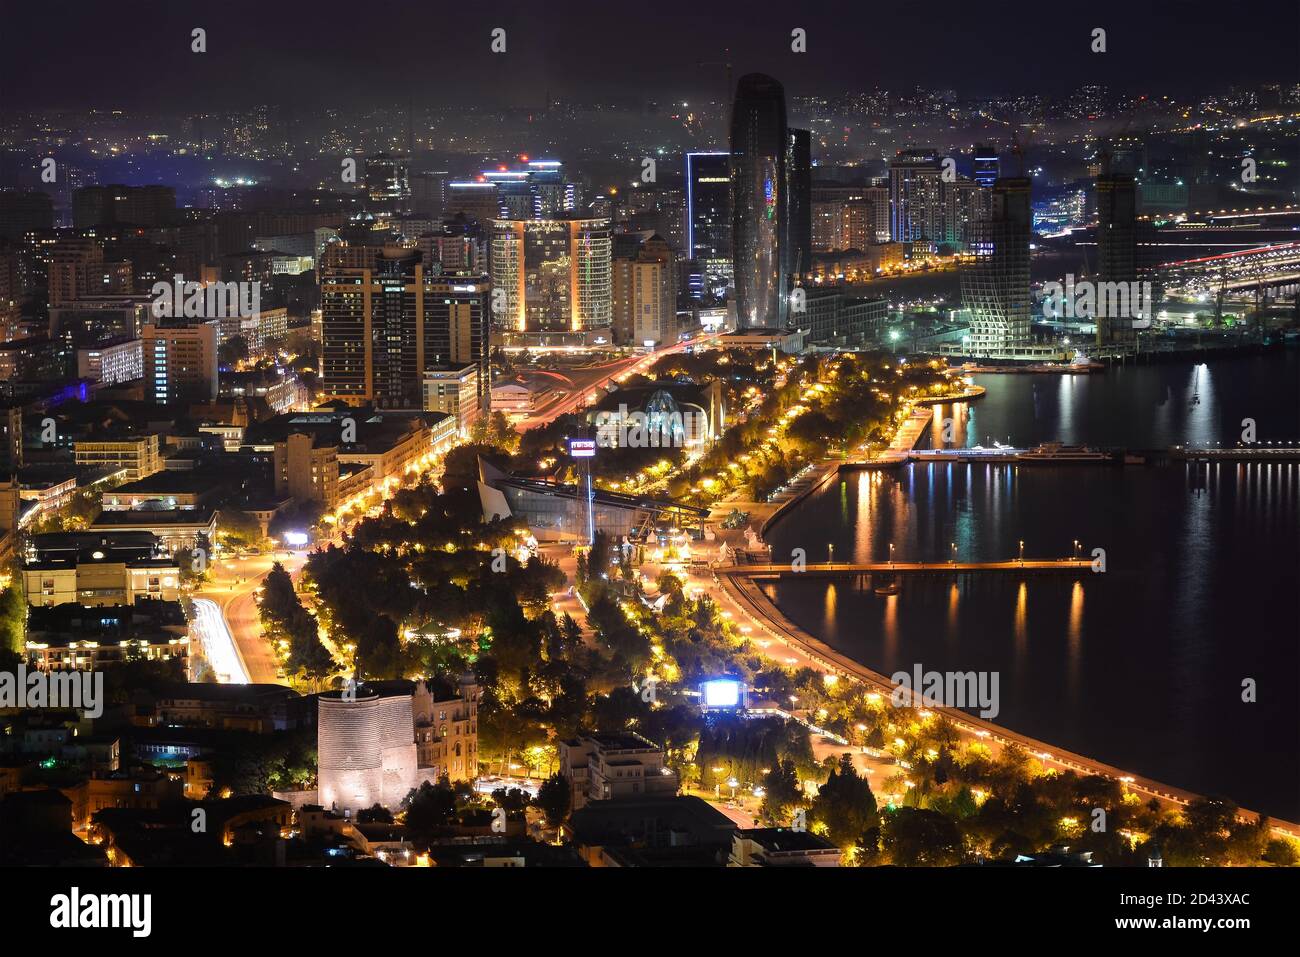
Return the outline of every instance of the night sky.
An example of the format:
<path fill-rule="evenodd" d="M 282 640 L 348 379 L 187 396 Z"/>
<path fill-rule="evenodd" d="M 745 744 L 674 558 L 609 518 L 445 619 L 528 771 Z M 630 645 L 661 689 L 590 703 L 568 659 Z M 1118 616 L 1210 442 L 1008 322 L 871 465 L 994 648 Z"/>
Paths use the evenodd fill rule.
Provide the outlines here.
<path fill-rule="evenodd" d="M 1067 92 L 1092 81 L 1130 92 L 1188 93 L 1266 81 L 1296 82 L 1300 71 L 1300 7 L 1293 0 L 1073 2 L 868 3 L 710 2 L 679 14 L 680 5 L 661 1 L 463 4 L 378 0 L 286 4 L 229 0 L 209 3 L 134 1 L 127 3 L 10 4 L 3 16 L 0 104 L 18 107 L 48 106 L 199 110 L 269 104 L 373 103 L 391 85 L 410 88 L 423 105 L 533 105 L 545 95 L 587 100 L 607 95 L 663 99 L 722 95 L 723 68 L 699 66 L 730 48 L 735 76 L 757 69 L 780 77 L 791 95 L 883 88 L 950 87 L 961 93 Z M 508 30 L 508 52 L 499 56 L 489 52 L 489 32 L 498 25 Z M 208 54 L 190 53 L 190 30 L 197 25 L 208 29 Z M 1107 28 L 1109 51 L 1103 56 L 1089 53 L 1091 29 Z M 808 30 L 809 53 L 790 52 L 790 30 Z"/>

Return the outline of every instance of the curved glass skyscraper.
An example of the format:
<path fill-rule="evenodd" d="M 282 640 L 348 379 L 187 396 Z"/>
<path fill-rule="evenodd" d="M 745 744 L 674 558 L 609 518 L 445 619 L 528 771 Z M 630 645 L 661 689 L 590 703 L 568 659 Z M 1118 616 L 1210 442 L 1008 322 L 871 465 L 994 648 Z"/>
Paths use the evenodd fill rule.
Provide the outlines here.
<path fill-rule="evenodd" d="M 748 74 L 740 78 L 733 106 L 731 133 L 731 156 L 734 277 L 738 323 L 741 328 L 770 328 L 786 326 L 788 272 L 782 254 L 787 209 L 786 186 L 787 125 L 783 86 L 776 80 L 763 74 Z"/>

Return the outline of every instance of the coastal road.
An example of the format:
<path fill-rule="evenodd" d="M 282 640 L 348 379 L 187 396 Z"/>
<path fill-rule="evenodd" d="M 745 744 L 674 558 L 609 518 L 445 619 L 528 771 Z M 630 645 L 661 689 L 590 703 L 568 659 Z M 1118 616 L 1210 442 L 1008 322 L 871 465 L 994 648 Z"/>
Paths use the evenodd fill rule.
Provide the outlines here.
<path fill-rule="evenodd" d="M 887 698 L 895 688 L 889 679 L 834 651 L 787 619 L 750 579 L 743 576 L 732 576 L 720 568 L 719 579 L 723 587 L 712 592 L 725 594 L 724 605 L 743 622 L 742 633 L 747 628 L 761 636 L 760 647 L 767 641 L 775 643 L 779 650 L 775 657 L 794 667 L 811 667 L 822 673 L 861 682 Z M 1042 762 L 1046 767 L 1099 776 L 1118 781 L 1144 798 L 1154 798 L 1166 804 L 1182 807 L 1201 796 L 1053 746 L 968 714 L 956 708 L 929 707 L 948 718 L 963 737 L 978 739 L 995 749 L 1011 744 L 1019 745 Z M 1300 824 L 1271 818 L 1273 832 L 1293 838 L 1300 838 Z M 1240 809 L 1240 816 L 1246 820 L 1258 820 L 1258 812 Z"/>

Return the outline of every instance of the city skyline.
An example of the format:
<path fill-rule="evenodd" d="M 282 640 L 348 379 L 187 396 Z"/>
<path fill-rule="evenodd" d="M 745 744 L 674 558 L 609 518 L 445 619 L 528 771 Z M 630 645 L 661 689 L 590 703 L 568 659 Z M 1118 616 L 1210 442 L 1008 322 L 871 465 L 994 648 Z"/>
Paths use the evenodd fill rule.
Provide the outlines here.
<path fill-rule="evenodd" d="M 1208 2 L 892 6 L 725 2 L 680 11 L 585 2 L 461 9 L 409 3 L 205 6 L 144 2 L 0 13 L 0 868 L 25 868 L 2 918 L 7 928 L 100 926 L 178 941 L 219 916 L 212 940 L 243 934 L 253 908 L 311 918 L 338 900 L 367 943 L 423 930 L 433 893 L 471 933 L 571 913 L 594 941 L 602 909 L 641 940 L 672 933 L 680 906 L 699 909 L 687 871 L 785 868 L 802 930 L 841 912 L 808 869 L 885 908 L 879 930 L 926 926 L 952 900 L 984 930 L 1034 941 L 1144 928 L 1212 930 L 1286 924 L 1279 882 L 1300 872 L 1300 81 L 1295 4 L 1226 9 Z M 376 870 L 509 868 L 510 896 L 429 873 L 407 898 Z M 588 875 L 604 867 L 667 871 L 646 894 Z M 750 907 L 733 929 L 756 930 L 766 913 Z"/>

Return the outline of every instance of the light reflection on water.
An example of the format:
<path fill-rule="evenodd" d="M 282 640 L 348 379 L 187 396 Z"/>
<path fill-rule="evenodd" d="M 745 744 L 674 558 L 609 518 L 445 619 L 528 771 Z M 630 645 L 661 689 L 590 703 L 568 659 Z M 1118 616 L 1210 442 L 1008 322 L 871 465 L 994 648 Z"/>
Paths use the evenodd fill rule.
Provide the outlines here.
<path fill-rule="evenodd" d="M 999 670 L 1002 723 L 1048 741 L 1198 792 L 1223 794 L 1283 817 L 1300 820 L 1300 661 L 1296 600 L 1300 589 L 1300 463 L 1246 464 L 1219 462 L 1200 465 L 1036 467 L 967 463 L 916 464 L 888 473 L 852 473 L 813 496 L 770 534 L 777 556 L 799 546 L 865 561 L 899 559 L 991 561 L 1014 558 L 1023 538 L 1026 558 L 1069 557 L 1078 538 L 1083 556 L 1104 548 L 1108 573 L 1084 578 L 981 575 L 904 581 L 902 594 L 884 597 L 844 579 L 829 598 L 825 582 L 786 580 L 769 590 L 790 618 L 885 675 L 920 664 L 939 670 Z M 1054 439 L 1074 444 L 1155 448 L 1189 441 L 1235 443 L 1246 416 L 1257 419 L 1260 437 L 1299 439 L 1300 394 L 1295 355 L 1218 366 L 1127 369 L 1112 377 L 1074 377 L 1007 376 L 980 378 L 995 391 L 969 409 L 939 412 L 955 419 L 960 444 L 971 445 L 988 435 L 1023 446 Z M 1258 704 L 1241 703 L 1241 681 L 1250 676 L 1261 685 Z"/>

